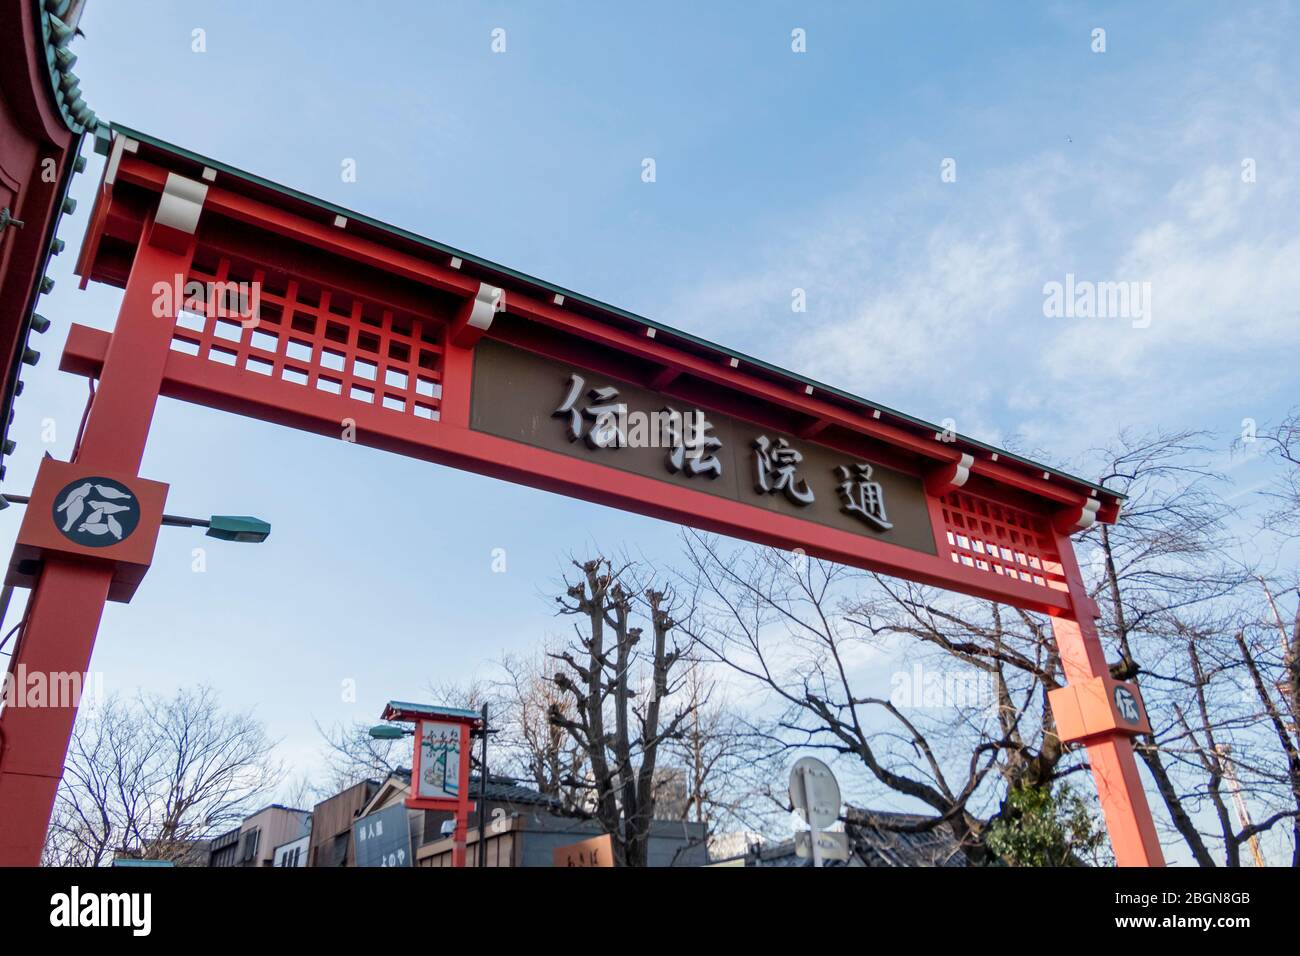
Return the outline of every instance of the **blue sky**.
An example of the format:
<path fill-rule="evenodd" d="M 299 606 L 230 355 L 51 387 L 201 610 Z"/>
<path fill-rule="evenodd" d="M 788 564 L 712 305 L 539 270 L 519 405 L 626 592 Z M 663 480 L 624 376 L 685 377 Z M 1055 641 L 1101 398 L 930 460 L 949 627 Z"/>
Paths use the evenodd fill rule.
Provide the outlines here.
<path fill-rule="evenodd" d="M 927 418 L 1087 473 L 1086 452 L 1123 426 L 1210 429 L 1246 492 L 1261 480 L 1255 463 L 1225 455 L 1244 418 L 1274 421 L 1297 399 L 1300 281 L 1296 12 L 1276 5 L 1144 4 L 578 4 L 149 3 L 119 0 L 90 3 L 76 48 L 85 96 L 100 116 Z M 299 771 L 311 769 L 320 746 L 312 723 L 377 718 L 384 700 L 426 698 L 428 683 L 468 678 L 506 650 L 525 650 L 568 625 L 551 617 L 548 595 L 569 553 L 628 548 L 662 560 L 677 552 L 673 526 L 166 400 L 159 405 L 142 475 L 171 483 L 169 512 L 258 514 L 274 522 L 272 539 L 258 547 L 223 545 L 177 529 L 164 530 L 152 571 L 132 605 L 108 607 L 93 662 L 110 690 L 162 690 L 208 680 L 232 707 L 255 708 Z M 72 190 L 81 205 L 60 232 L 71 246 L 51 269 L 58 286 L 39 307 L 53 322 L 18 406 L 9 487 L 25 489 L 43 452 L 67 459 L 85 399 L 85 381 L 57 372 L 57 356 L 72 321 L 111 328 L 121 292 L 97 286 L 80 292 L 70 271 L 103 160 L 95 156 Z M 1042 286 L 1070 274 L 1089 280 L 1151 282 L 1154 311 L 1146 329 L 1121 319 L 1045 318 Z M 0 545 L 10 546 L 18 521 L 16 509 L 0 520 Z M 808 312 L 791 312 L 791 289 L 807 290 Z M 207 546 L 207 572 L 190 570 L 195 546 Z M 791 52 L 791 29 L 806 29 L 807 53 Z M 506 549 L 507 573 L 492 573 L 492 549 Z M 342 182 L 342 160 L 356 160 L 357 182 Z M 644 158 L 656 160 L 656 182 L 641 182 Z M 1106 29 L 1106 52 L 1091 51 L 1095 27 Z M 505 53 L 490 50 L 494 28 L 505 29 Z M 956 160 L 956 182 L 940 181 L 946 158 Z M 356 681 L 357 703 L 342 701 L 343 681 Z M 207 52 L 193 52 L 193 30 L 203 29 Z M 1245 159 L 1254 160 L 1255 182 L 1241 182 Z"/>

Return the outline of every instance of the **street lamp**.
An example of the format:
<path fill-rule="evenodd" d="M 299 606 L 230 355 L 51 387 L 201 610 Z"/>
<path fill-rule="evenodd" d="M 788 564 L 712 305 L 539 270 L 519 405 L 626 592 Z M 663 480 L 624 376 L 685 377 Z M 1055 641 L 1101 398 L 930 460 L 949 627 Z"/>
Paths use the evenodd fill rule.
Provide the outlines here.
<path fill-rule="evenodd" d="M 161 519 L 161 525 L 179 527 L 205 527 L 207 536 L 239 543 L 260 543 L 266 540 L 271 532 L 270 523 L 256 517 L 246 516 L 214 515 L 207 519 L 164 514 Z M 12 597 L 13 585 L 5 584 L 0 590 L 0 626 L 2 626 Z M 0 510 L 7 509 L 11 504 L 26 505 L 30 504 L 30 495 L 4 494 L 0 496 Z M 13 631 L 0 637 L 0 650 L 4 647 Z"/>
<path fill-rule="evenodd" d="M 398 740 L 405 736 L 409 736 L 414 734 L 414 730 L 400 727 L 390 724 L 382 724 L 371 727 L 368 732 L 369 736 L 375 739 L 382 740 Z"/>
<path fill-rule="evenodd" d="M 262 543 L 271 533 L 271 523 L 252 516 L 214 515 L 207 519 L 176 515 L 163 514 L 161 525 L 176 527 L 207 527 L 206 535 L 222 540 L 244 543 Z M 27 495 L 5 494 L 0 497 L 0 511 L 12 504 L 28 504 L 30 499 Z"/>
<path fill-rule="evenodd" d="M 261 543 L 271 534 L 271 524 L 255 517 L 243 516 L 215 515 L 206 520 L 179 516 L 163 515 L 162 525 L 188 527 L 207 527 L 206 535 L 222 540 L 247 543 Z"/>

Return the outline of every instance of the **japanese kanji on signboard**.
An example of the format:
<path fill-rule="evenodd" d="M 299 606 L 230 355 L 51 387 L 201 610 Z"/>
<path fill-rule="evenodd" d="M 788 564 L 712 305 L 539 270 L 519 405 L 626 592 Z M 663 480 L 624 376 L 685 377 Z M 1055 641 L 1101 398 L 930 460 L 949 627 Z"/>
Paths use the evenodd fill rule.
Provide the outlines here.
<path fill-rule="evenodd" d="M 598 371 L 583 369 L 496 341 L 486 340 L 477 346 L 470 427 L 484 432 L 720 496 L 842 530 L 869 535 L 934 555 L 934 537 L 921 479 L 856 455 L 712 410 L 690 405 Z"/>

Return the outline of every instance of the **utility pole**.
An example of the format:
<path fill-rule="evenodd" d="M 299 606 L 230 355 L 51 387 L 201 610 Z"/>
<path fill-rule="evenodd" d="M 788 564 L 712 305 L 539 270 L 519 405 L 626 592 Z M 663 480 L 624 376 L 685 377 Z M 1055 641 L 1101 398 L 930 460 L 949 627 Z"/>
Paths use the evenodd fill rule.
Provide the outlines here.
<path fill-rule="evenodd" d="M 478 868 L 485 868 L 487 859 L 486 828 L 486 821 L 487 809 L 486 799 L 488 772 L 487 759 L 488 725 L 488 716 L 489 712 L 488 703 L 483 703 L 482 710 L 481 741 L 480 760 L 480 788 L 478 806 L 478 831 L 477 864 Z"/>
<path fill-rule="evenodd" d="M 692 667 L 690 674 L 692 699 L 691 704 L 693 723 L 693 730 L 691 742 L 691 749 L 693 758 L 691 787 L 692 791 L 692 801 L 695 805 L 697 821 L 704 824 L 706 835 L 708 831 L 708 822 L 705 817 L 703 794 L 703 759 L 699 709 L 699 678 L 696 668 Z"/>
<path fill-rule="evenodd" d="M 1215 748 L 1220 758 L 1224 775 L 1229 787 L 1241 826 L 1245 829 L 1254 826 L 1238 780 L 1232 767 L 1232 763 L 1229 757 L 1231 746 L 1222 743 Z M 1253 833 L 1248 839 L 1256 868 L 1262 868 L 1266 866 L 1262 853 L 1258 833 Z"/>

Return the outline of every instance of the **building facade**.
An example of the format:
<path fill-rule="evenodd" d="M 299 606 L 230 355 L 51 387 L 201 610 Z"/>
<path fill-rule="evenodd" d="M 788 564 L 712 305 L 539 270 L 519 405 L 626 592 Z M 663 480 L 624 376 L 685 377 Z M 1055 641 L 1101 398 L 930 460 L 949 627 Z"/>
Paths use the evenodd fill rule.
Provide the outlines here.
<path fill-rule="evenodd" d="M 310 811 L 272 804 L 245 819 L 240 828 L 238 853 L 236 865 L 253 867 L 272 866 L 276 849 L 286 843 L 310 836 L 312 815 Z"/>
<path fill-rule="evenodd" d="M 212 839 L 210 844 L 207 865 L 211 867 L 232 867 L 238 865 L 237 861 L 240 842 L 240 827 L 235 827 Z"/>
<path fill-rule="evenodd" d="M 489 775 L 483 799 L 485 825 L 481 827 L 478 809 L 470 814 L 466 858 L 467 866 L 479 866 L 480 840 L 484 841 L 487 867 L 551 867 L 556 849 L 597 836 L 602 832 L 597 822 L 565 811 L 559 800 L 504 777 Z M 649 848 L 649 866 L 703 866 L 708 860 L 705 825 L 681 820 L 655 820 L 652 824 Z M 453 838 L 443 827 L 453 819 L 449 812 L 410 810 L 409 819 L 416 867 L 451 867 Z M 410 771 L 400 770 L 386 780 L 364 811 L 363 816 L 395 804 L 404 804 L 410 792 Z M 470 795 L 478 802 L 481 784 L 479 776 L 470 776 Z"/>
<path fill-rule="evenodd" d="M 352 826 L 381 786 L 378 780 L 364 780 L 316 805 L 312 813 L 312 829 L 309 842 L 308 867 L 337 867 L 354 865 L 355 857 L 352 840 Z"/>

